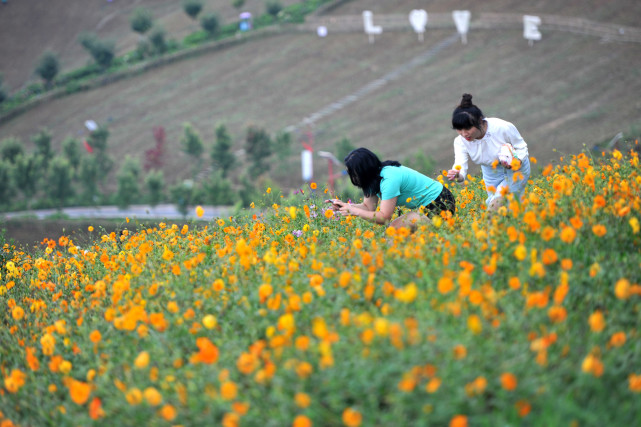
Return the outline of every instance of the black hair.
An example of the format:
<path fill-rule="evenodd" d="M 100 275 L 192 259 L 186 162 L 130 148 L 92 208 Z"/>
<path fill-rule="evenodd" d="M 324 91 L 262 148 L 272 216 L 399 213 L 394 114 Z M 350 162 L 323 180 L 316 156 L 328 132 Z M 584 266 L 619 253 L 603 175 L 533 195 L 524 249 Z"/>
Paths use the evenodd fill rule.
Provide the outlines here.
<path fill-rule="evenodd" d="M 371 151 L 366 148 L 357 148 L 349 153 L 344 160 L 352 184 L 362 189 L 366 198 L 380 193 L 380 183 L 382 179 L 380 173 L 383 167 L 388 166 L 393 166 L 397 167 L 401 166 L 400 162 L 387 160 L 383 162 Z"/>
<path fill-rule="evenodd" d="M 467 93 L 462 95 L 461 103 L 454 110 L 452 118 L 452 127 L 456 130 L 465 130 L 470 129 L 473 127 L 477 128 L 481 131 L 481 126 L 485 117 L 481 110 L 477 106 L 472 103 L 472 95 Z"/>

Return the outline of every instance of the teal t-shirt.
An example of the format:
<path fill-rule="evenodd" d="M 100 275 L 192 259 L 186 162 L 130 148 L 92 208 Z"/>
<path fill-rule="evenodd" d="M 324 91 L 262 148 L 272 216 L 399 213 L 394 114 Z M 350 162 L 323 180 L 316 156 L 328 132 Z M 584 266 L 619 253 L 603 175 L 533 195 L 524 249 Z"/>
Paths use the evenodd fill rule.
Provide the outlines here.
<path fill-rule="evenodd" d="M 427 206 L 439 196 L 443 188 L 441 183 L 426 176 L 410 168 L 403 166 L 384 166 L 381 171 L 380 195 L 378 195 L 381 200 L 387 200 L 398 196 L 397 205 L 406 207 L 413 209 L 423 206 Z"/>

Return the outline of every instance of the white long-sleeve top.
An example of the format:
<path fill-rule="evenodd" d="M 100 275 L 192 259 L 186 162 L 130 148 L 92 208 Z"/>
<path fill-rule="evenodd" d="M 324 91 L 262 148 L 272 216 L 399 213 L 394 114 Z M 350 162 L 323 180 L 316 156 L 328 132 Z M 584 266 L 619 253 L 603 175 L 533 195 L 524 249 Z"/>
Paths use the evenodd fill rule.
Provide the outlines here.
<path fill-rule="evenodd" d="M 458 165 L 461 166 L 460 175 L 466 177 L 469 166 L 468 164 L 469 160 L 477 164 L 482 165 L 491 166 L 494 161 L 498 159 L 498 154 L 501 146 L 506 143 L 511 144 L 513 148 L 514 153 L 519 160 L 528 157 L 528 148 L 526 143 L 515 126 L 510 122 L 497 118 L 486 118 L 487 125 L 487 129 L 483 138 L 479 140 L 468 141 L 460 135 L 454 139 L 454 146 L 455 158 L 453 169 Z"/>

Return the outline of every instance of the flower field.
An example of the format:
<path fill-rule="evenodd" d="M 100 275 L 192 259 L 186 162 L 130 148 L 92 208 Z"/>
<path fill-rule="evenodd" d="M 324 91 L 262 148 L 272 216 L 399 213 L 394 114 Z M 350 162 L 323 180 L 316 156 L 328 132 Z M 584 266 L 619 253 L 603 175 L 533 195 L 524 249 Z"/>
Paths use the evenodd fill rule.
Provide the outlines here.
<path fill-rule="evenodd" d="M 521 204 L 507 194 L 508 204 L 491 214 L 482 207 L 486 195 L 481 179 L 469 177 L 467 184 L 452 188 L 459 204 L 456 218 L 435 217 L 412 234 L 405 228 L 394 230 L 325 211 L 323 190 L 309 188 L 276 204 L 208 224 L 138 226 L 108 235 L 89 229 L 96 237 L 91 247 L 78 247 L 67 237 L 45 241 L 39 254 L 29 254 L 4 246 L 0 282 L 0 426 L 77 425 L 367 426 L 638 425 L 641 421 L 641 232 L 641 170 L 636 152 L 615 152 L 595 157 L 584 152 L 543 168 L 533 179 Z"/>

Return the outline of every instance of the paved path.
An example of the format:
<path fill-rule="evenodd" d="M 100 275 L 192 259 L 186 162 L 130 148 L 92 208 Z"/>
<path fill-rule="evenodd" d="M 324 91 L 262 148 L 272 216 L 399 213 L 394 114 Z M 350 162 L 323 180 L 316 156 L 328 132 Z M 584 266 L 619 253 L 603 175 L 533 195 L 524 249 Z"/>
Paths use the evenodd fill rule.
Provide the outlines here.
<path fill-rule="evenodd" d="M 114 206 L 80 207 L 68 207 L 61 210 L 49 209 L 4 213 L 0 213 L 0 219 L 4 218 L 6 219 L 35 216 L 39 219 L 45 219 L 53 216 L 62 214 L 69 218 L 75 219 L 82 218 L 96 218 L 109 219 L 128 218 L 169 220 L 184 219 L 195 219 L 207 221 L 224 216 L 229 215 L 233 208 L 222 206 L 202 206 L 204 210 L 204 215 L 200 218 L 196 215 L 195 208 L 191 208 L 185 217 L 177 210 L 175 205 L 169 204 L 162 204 L 154 207 L 147 205 L 133 205 L 124 210 Z"/>

